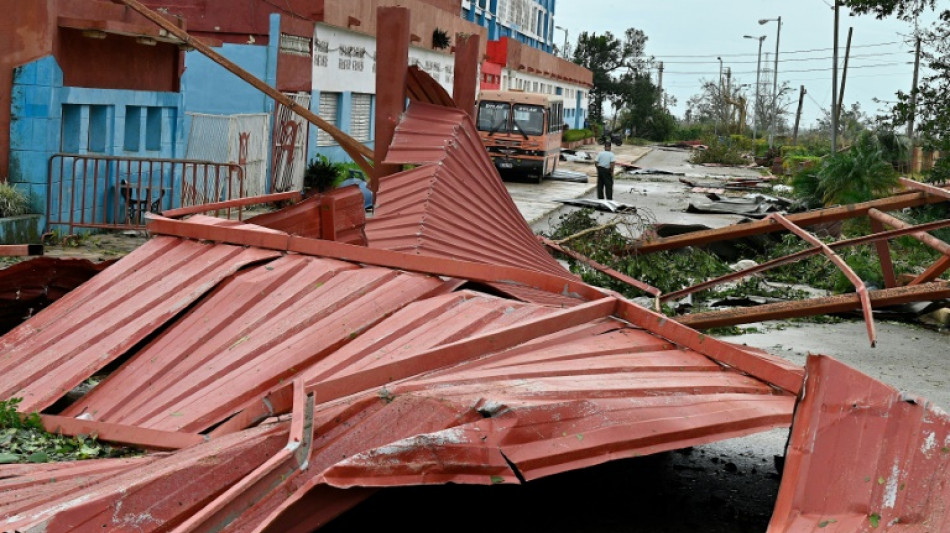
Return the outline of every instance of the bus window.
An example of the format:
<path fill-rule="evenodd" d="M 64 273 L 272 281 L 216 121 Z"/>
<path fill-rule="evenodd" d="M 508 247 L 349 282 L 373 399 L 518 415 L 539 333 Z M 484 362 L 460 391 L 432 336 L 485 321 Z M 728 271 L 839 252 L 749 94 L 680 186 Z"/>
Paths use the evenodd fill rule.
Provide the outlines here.
<path fill-rule="evenodd" d="M 515 104 L 514 109 L 514 128 L 527 135 L 542 135 L 544 132 L 544 111 L 542 107 L 534 105 Z"/>
<path fill-rule="evenodd" d="M 508 119 L 510 108 L 509 103 L 484 101 L 479 104 L 477 119 L 477 129 L 481 131 L 494 132 L 508 133 Z"/>

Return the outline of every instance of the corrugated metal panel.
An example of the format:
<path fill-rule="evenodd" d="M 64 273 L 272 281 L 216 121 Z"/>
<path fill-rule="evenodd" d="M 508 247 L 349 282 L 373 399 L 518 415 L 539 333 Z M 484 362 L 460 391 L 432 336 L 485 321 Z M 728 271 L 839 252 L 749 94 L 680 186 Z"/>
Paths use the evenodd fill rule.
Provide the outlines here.
<path fill-rule="evenodd" d="M 40 506 L 21 509 L 0 519 L 0 530 L 7 531 L 21 530 L 59 532 L 116 530 L 125 531 L 167 531 L 204 506 L 225 487 L 237 482 L 287 445 L 288 424 L 253 429 L 221 438 L 171 454 L 162 456 L 145 464 L 139 464 L 100 478 L 79 492 L 53 491 L 56 497 Z"/>
<path fill-rule="evenodd" d="M 297 237 L 255 225 L 196 216 L 185 222 L 156 218 L 150 227 L 204 240 L 159 237 L 0 340 L 0 381 L 9 393 L 27 391 L 32 409 L 56 399 L 78 379 L 128 351 L 136 350 L 116 372 L 63 414 L 122 424 L 132 433 L 145 428 L 194 433 L 212 428 L 207 442 L 132 463 L 66 471 L 72 492 L 42 493 L 57 468 L 17 468 L 5 495 L 12 518 L 0 519 L 0 528 L 63 531 L 135 528 L 141 531 L 308 531 L 318 527 L 372 493 L 353 488 L 435 483 L 516 483 L 609 461 L 730 438 L 790 424 L 801 382 L 801 369 L 777 358 L 709 338 L 674 321 L 567 277 L 536 241 L 497 181 L 468 119 L 459 112 L 414 104 L 397 136 L 397 158 L 428 165 L 389 178 L 389 211 L 378 213 L 375 246 L 413 252 L 409 254 Z M 945 415 L 928 411 L 926 416 L 909 416 L 864 439 L 877 444 L 920 421 L 911 438 L 881 451 L 879 464 L 895 464 L 893 453 L 933 449 L 947 434 Z M 932 454 L 908 467 L 916 490 L 896 498 L 924 500 L 948 459 Z M 445 293 L 467 278 L 524 301 L 467 290 Z M 881 391 L 861 385 L 871 412 L 880 411 Z M 813 449 L 843 453 L 836 441 Z M 889 406 L 904 414 L 908 407 L 891 398 Z M 849 423 L 863 424 L 862 412 L 849 414 Z M 803 450 L 815 434 L 806 423 Z M 245 245 L 207 244 L 214 239 Z M 832 408 L 843 414 L 850 400 Z M 272 422 L 246 430 L 267 416 Z"/>
<path fill-rule="evenodd" d="M 371 247 L 442 257 L 524 268 L 564 276 L 570 274 L 548 254 L 538 242 L 512 200 L 484 149 L 469 117 L 459 110 L 413 102 L 399 125 L 386 163 L 424 165 L 418 168 L 381 179 L 375 216 L 367 222 L 367 236 Z"/>
<path fill-rule="evenodd" d="M 778 499 L 768 531 L 774 533 L 807 531 L 868 532 L 879 530 L 909 532 L 950 532 L 950 416 L 926 400 L 894 389 L 826 356 L 811 356 L 807 363 L 806 394 L 797 410 Z"/>
<path fill-rule="evenodd" d="M 0 398 L 21 397 L 23 411 L 41 410 L 140 342 L 228 276 L 249 264 L 276 257 L 277 252 L 161 237 L 150 241 L 110 268 L 0 339 Z"/>
<path fill-rule="evenodd" d="M 85 415 L 91 419 L 165 430 L 201 431 L 227 418 L 241 405 L 256 398 L 339 348 L 387 315 L 441 285 L 439 279 L 372 267 L 361 268 L 349 263 L 290 254 L 241 273 L 192 309 L 186 317 L 166 329 L 162 335 L 65 413 L 69 416 Z"/>
<path fill-rule="evenodd" d="M 412 101 L 437 105 L 453 108 L 457 107 L 456 103 L 446 90 L 431 76 L 416 65 L 411 65 L 408 70 L 407 83 L 407 96 Z"/>

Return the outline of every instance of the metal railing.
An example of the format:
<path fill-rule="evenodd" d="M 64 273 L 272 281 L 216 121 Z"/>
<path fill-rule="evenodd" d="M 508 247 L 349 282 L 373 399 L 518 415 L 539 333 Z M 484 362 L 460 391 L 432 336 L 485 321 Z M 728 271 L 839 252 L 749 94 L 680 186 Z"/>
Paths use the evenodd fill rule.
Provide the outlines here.
<path fill-rule="evenodd" d="M 246 193 L 243 168 L 237 164 L 193 160 L 57 153 L 50 158 L 47 185 L 47 231 L 59 226 L 68 226 L 68 234 L 73 234 L 77 228 L 114 229 L 144 229 L 146 212 L 158 213 L 165 210 L 243 198 Z M 242 217 L 241 209 L 236 207 L 238 220 Z M 233 213 L 226 209 L 226 216 L 230 218 Z"/>

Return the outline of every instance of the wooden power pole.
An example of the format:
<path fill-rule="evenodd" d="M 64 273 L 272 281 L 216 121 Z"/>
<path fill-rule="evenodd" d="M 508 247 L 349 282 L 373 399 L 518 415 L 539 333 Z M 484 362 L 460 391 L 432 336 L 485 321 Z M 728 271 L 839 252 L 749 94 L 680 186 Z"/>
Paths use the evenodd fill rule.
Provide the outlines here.
<path fill-rule="evenodd" d="M 907 135 L 909 139 L 913 139 L 916 107 L 918 84 L 918 79 L 921 50 L 921 40 L 919 36 L 916 39 L 915 62 L 912 85 L 910 95 L 910 110 L 907 128 Z"/>
<path fill-rule="evenodd" d="M 804 85 L 800 85 L 800 94 L 794 127 L 793 134 L 793 139 L 792 144 L 797 146 L 797 139 L 799 130 L 800 120 L 802 112 L 804 96 L 805 96 L 806 92 Z"/>
<path fill-rule="evenodd" d="M 850 53 L 851 42 L 852 40 L 853 27 L 849 27 L 849 30 L 846 45 L 846 49 L 842 73 L 840 90 L 837 102 L 836 117 L 836 122 L 840 124 L 840 119 L 843 105 L 843 101 L 847 76 Z"/>

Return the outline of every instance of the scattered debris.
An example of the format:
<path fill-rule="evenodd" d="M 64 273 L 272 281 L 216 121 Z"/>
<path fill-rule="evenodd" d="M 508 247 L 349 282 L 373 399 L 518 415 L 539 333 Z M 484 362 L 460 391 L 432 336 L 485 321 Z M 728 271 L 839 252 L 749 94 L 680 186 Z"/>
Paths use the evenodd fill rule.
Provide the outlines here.
<path fill-rule="evenodd" d="M 563 149 L 560 155 L 560 159 L 563 161 L 585 163 L 593 163 L 594 159 L 593 155 L 589 152 L 585 151 L 578 151 L 567 149 Z"/>
<path fill-rule="evenodd" d="M 788 206 L 788 202 L 777 198 L 761 195 L 750 195 L 738 198 L 728 197 L 722 197 L 711 193 L 707 195 L 711 200 L 707 202 L 699 200 L 690 201 L 685 211 L 692 213 L 732 214 L 755 218 L 763 218 L 772 213 L 784 211 Z"/>
<path fill-rule="evenodd" d="M 555 201 L 567 205 L 594 209 L 600 211 L 615 213 L 630 213 L 632 214 L 637 212 L 637 207 L 632 205 L 610 200 L 598 199 L 579 198 L 575 199 L 556 199 Z"/>
<path fill-rule="evenodd" d="M 558 181 L 563 181 L 581 183 L 589 183 L 589 176 L 584 173 L 560 169 L 556 169 L 546 178 L 548 179 Z"/>

